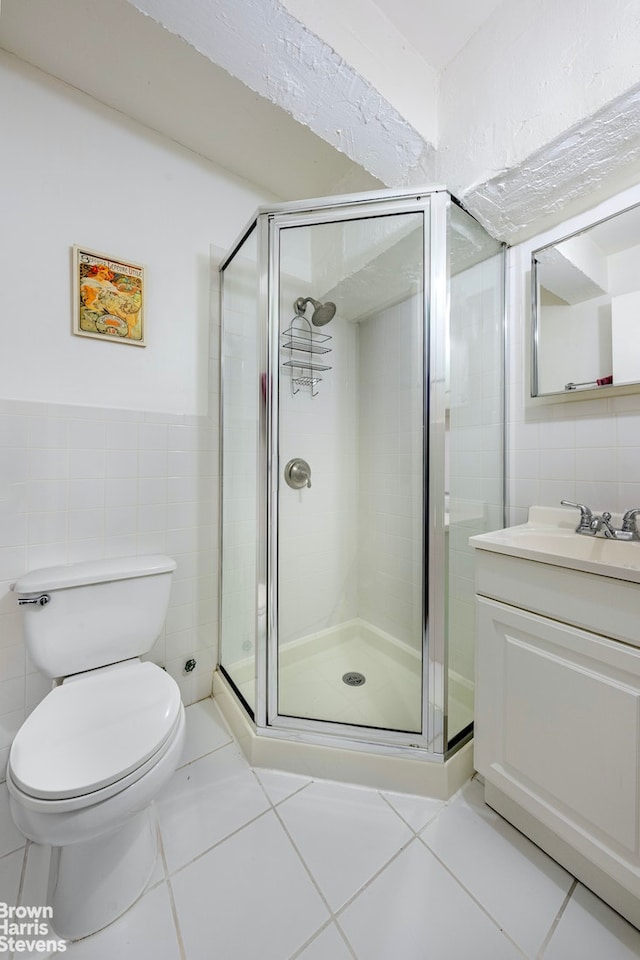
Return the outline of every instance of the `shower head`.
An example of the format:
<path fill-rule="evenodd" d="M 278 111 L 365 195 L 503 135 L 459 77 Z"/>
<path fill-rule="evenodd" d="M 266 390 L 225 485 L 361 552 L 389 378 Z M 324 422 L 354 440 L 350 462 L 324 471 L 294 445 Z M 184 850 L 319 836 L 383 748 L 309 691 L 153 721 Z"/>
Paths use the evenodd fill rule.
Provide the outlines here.
<path fill-rule="evenodd" d="M 306 305 L 309 303 L 313 304 L 314 310 L 310 321 L 316 326 L 323 326 L 332 320 L 336 312 L 336 307 L 335 303 L 329 301 L 322 303 L 310 297 L 304 298 L 300 297 L 295 301 L 294 308 L 299 316 L 303 316 L 306 310 Z"/>

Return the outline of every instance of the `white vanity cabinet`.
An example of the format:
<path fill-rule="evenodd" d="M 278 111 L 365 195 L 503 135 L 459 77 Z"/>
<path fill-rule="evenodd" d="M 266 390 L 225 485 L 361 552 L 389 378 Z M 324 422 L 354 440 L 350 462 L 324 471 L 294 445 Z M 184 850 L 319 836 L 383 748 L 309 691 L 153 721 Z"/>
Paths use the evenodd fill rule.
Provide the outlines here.
<path fill-rule="evenodd" d="M 477 595 L 475 767 L 484 778 L 486 802 L 640 928 L 640 582 L 574 569 L 527 547 L 511 554 L 505 547 L 505 531 L 499 532 L 502 539 L 498 552 L 490 547 L 491 534 L 475 538 Z M 637 543 L 638 575 L 640 580 L 640 547 Z"/>

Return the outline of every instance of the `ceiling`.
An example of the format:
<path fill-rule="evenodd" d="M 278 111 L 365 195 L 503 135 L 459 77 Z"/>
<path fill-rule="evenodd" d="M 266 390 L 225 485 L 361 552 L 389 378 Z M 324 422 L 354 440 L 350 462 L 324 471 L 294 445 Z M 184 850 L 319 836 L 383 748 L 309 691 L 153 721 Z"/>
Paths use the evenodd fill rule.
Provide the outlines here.
<path fill-rule="evenodd" d="M 124 0 L 0 0 L 0 47 L 227 169 L 261 187 L 273 198 L 291 200 L 380 187 L 380 182 L 276 104 L 258 94 Z"/>
<path fill-rule="evenodd" d="M 288 200 L 373 189 L 384 184 L 355 161 L 337 149 L 278 104 L 251 89 L 226 70 L 169 30 L 136 8 L 134 0 L 0 0 L 0 47 L 244 178 L 263 188 L 270 197 Z M 408 46 L 438 70 L 460 50 L 502 0 L 323 0 L 327 16 L 340 9 L 342 18 L 348 17 L 355 31 L 367 15 L 386 18 Z M 262 0 L 251 0 L 237 7 L 236 32 L 248 37 L 257 12 Z M 223 0 L 200 0 L 200 8 L 215 11 Z M 375 155 L 375 123 L 369 119 L 369 137 Z"/>
<path fill-rule="evenodd" d="M 372 4 L 378 7 L 393 25 L 434 68 L 441 70 L 454 58 L 490 16 L 504 0 L 375 0 Z M 339 3 L 343 0 L 330 0 Z"/>

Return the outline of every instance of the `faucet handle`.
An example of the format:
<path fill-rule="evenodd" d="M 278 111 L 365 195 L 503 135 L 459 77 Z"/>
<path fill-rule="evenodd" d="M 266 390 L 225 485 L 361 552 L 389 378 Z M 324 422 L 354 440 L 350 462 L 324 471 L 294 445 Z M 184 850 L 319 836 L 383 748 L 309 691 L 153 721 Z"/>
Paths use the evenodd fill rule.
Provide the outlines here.
<path fill-rule="evenodd" d="M 640 508 L 633 508 L 626 511 L 623 517 L 621 530 L 638 534 L 638 529 L 636 523 L 636 519 L 640 514 Z"/>
<path fill-rule="evenodd" d="M 585 505 L 565 500 L 560 500 L 561 504 L 567 506 L 574 507 L 580 510 L 580 520 L 576 532 L 583 530 L 591 530 L 591 526 L 593 518 L 591 509 Z"/>

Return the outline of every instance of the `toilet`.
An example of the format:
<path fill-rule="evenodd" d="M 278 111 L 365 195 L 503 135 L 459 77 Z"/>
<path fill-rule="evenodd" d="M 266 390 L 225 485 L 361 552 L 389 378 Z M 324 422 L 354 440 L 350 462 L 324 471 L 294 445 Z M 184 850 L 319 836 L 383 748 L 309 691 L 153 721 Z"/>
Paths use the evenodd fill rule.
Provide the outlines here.
<path fill-rule="evenodd" d="M 164 555 L 103 560 L 52 567 L 29 572 L 12 585 L 22 612 L 26 645 L 34 665 L 54 682 L 52 690 L 28 717 L 13 741 L 6 772 L 12 817 L 21 832 L 34 842 L 52 847 L 47 900 L 53 915 L 51 926 L 61 939 L 78 940 L 103 928 L 127 910 L 144 890 L 156 863 L 156 834 L 151 805 L 178 765 L 184 741 L 185 717 L 177 683 L 162 668 L 139 658 L 150 651 L 164 624 L 175 561 Z"/>

